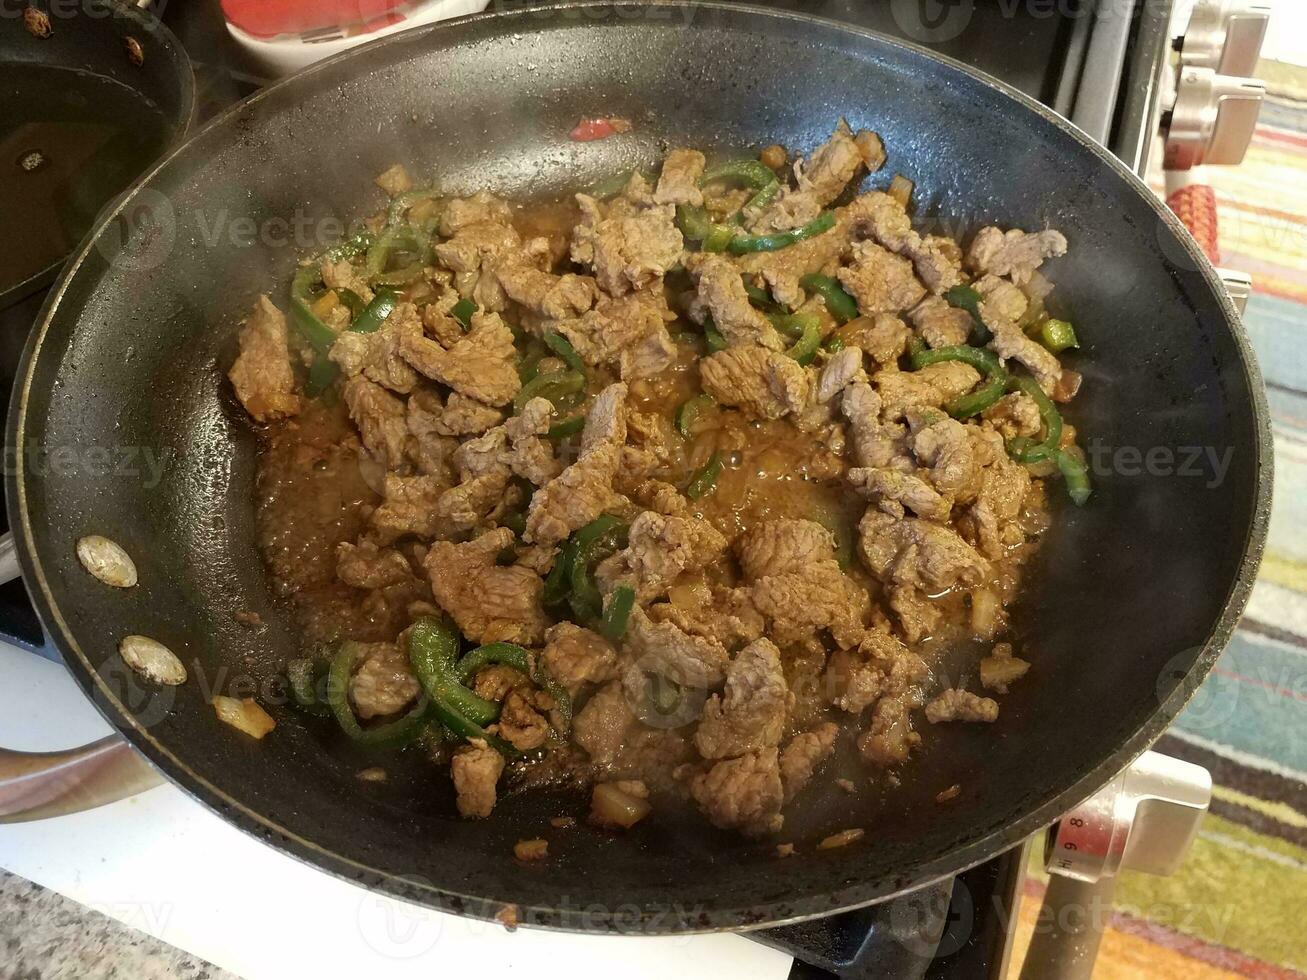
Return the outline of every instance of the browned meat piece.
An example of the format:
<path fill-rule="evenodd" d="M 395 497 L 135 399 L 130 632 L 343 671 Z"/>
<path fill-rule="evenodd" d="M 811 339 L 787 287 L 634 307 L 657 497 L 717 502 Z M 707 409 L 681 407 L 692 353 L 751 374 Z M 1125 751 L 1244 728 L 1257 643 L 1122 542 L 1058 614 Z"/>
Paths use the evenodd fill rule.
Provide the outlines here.
<path fill-rule="evenodd" d="M 992 699 L 980 696 L 965 690 L 953 688 L 944 691 L 926 704 L 925 713 L 927 720 L 933 724 L 952 721 L 975 722 L 992 722 L 997 719 L 999 711 L 998 704 Z"/>
<path fill-rule="evenodd" d="M 507 256 L 522 245 L 521 237 L 511 225 L 493 221 L 482 221 L 463 226 L 451 237 L 435 246 L 436 260 L 455 274 L 455 283 L 461 296 L 472 299 L 483 310 L 498 311 L 503 309 L 504 295 L 496 277 L 485 274 L 498 258 Z"/>
<path fill-rule="evenodd" d="M 982 417 L 993 424 L 996 430 L 1007 440 L 1018 437 L 1034 437 L 1040 433 L 1042 425 L 1038 407 L 1032 398 L 1021 392 L 1012 392 L 984 411 Z"/>
<path fill-rule="evenodd" d="M 506 295 L 515 302 L 547 318 L 558 319 L 578 316 L 591 308 L 597 297 L 595 282 L 592 278 L 568 273 L 560 276 L 543 271 L 531 264 L 514 262 L 499 262 L 494 266 L 496 276 Z"/>
<path fill-rule="evenodd" d="M 551 321 L 546 325 L 567 337 L 584 361 L 592 365 L 620 365 L 622 377 L 629 379 L 655 374 L 667 367 L 674 358 L 674 351 L 665 325 L 672 317 L 659 287 L 628 293 L 618 298 L 601 295 L 597 306 L 579 317 Z"/>
<path fill-rule="evenodd" d="M 541 662 L 551 676 L 574 694 L 586 683 L 602 683 L 614 677 L 617 656 L 611 644 L 599 634 L 565 621 L 550 627 L 546 632 L 546 645 L 541 655 Z"/>
<path fill-rule="evenodd" d="M 893 586 L 889 591 L 888 605 L 898 621 L 901 630 L 907 642 L 916 644 L 934 633 L 941 618 L 941 611 L 929 598 L 912 586 Z"/>
<path fill-rule="evenodd" d="M 1029 300 L 1025 293 L 1010 282 L 997 276 L 989 275 L 976 280 L 973 287 L 980 296 L 982 301 L 979 308 L 982 318 L 989 326 L 1006 321 L 1015 323 L 1023 318 L 1029 308 Z"/>
<path fill-rule="evenodd" d="M 501 410 L 479 403 L 453 391 L 443 406 L 437 392 L 431 389 L 421 389 L 409 397 L 406 407 L 406 416 L 409 432 L 419 439 L 449 440 L 453 437 L 481 434 L 502 422 L 504 414 Z M 459 443 L 454 441 L 444 456 L 450 456 Z"/>
<path fill-rule="evenodd" d="M 882 191 L 870 191 L 855 198 L 844 211 L 844 217 L 854 238 L 869 238 L 892 252 L 902 252 L 917 238 L 905 208 L 895 199 Z"/>
<path fill-rule="evenodd" d="M 389 472 L 385 475 L 383 501 L 372 513 L 370 520 L 374 533 L 381 544 L 387 545 L 404 536 L 411 535 L 427 538 L 435 536 L 442 526 L 435 513 L 442 495 L 448 491 L 448 485 L 442 478 L 424 475 L 405 477 Z"/>
<path fill-rule="evenodd" d="M 810 223 L 819 217 L 822 211 L 822 206 L 815 193 L 785 186 L 765 209 L 747 208 L 745 212 L 746 223 L 751 233 L 762 234 L 793 229 Z"/>
<path fill-rule="evenodd" d="M 408 433 L 404 401 L 360 374 L 348 379 L 344 384 L 343 397 L 351 418 L 358 429 L 363 446 L 385 469 L 398 469 L 403 463 Z"/>
<path fill-rule="evenodd" d="M 781 753 L 779 759 L 779 768 L 784 791 L 784 799 L 788 802 L 804 788 L 820 766 L 834 752 L 834 744 L 839 732 L 838 725 L 826 722 L 809 731 L 801 733 L 793 737 Z"/>
<path fill-rule="evenodd" d="M 933 594 L 960 584 L 977 584 L 988 571 L 988 563 L 954 531 L 949 528 L 914 518 L 898 519 L 870 507 L 859 524 L 859 550 L 865 565 L 880 582 L 911 586 Z"/>
<path fill-rule="evenodd" d="M 779 830 L 784 822 L 780 812 L 784 797 L 776 748 L 770 747 L 738 758 L 718 762 L 707 772 L 696 775 L 691 781 L 690 792 L 706 816 L 714 825 L 724 829 L 738 829 L 750 836 L 759 836 Z"/>
<path fill-rule="evenodd" d="M 731 261 L 722 255 L 700 252 L 687 259 L 686 267 L 697 280 L 697 297 L 712 317 L 714 324 L 731 346 L 756 345 L 777 351 L 783 350 L 787 344 L 770 320 L 751 304 L 739 271 Z"/>
<path fill-rule="evenodd" d="M 942 236 L 930 235 L 921 238 L 914 234 L 902 252 L 912 260 L 917 274 L 932 294 L 938 295 L 962 283 L 962 255 L 960 247 L 953 239 Z"/>
<path fill-rule="evenodd" d="M 261 295 L 239 334 L 240 352 L 228 375 L 238 398 L 250 416 L 260 423 L 298 414 L 300 408 L 300 398 L 290 356 L 286 318 L 265 295 Z"/>
<path fill-rule="evenodd" d="M 446 238 L 451 238 L 463 229 L 471 225 L 486 222 L 502 225 L 510 225 L 512 215 L 509 205 L 486 191 L 481 191 L 471 197 L 464 199 L 451 199 L 445 202 L 439 224 L 439 233 Z"/>
<path fill-rule="evenodd" d="M 645 603 L 662 595 L 681 573 L 697 571 L 718 559 L 726 549 L 726 539 L 708 522 L 689 517 L 668 517 L 646 510 L 631 523 L 627 547 L 600 563 L 595 573 L 600 589 L 606 594 L 622 584 L 635 588 L 637 601 Z"/>
<path fill-rule="evenodd" d="M 610 765 L 617 756 L 637 722 L 622 684 L 618 681 L 613 681 L 597 691 L 574 718 L 572 740 L 589 754 L 592 761 L 599 765 Z"/>
<path fill-rule="evenodd" d="M 847 471 L 846 478 L 850 486 L 888 514 L 902 518 L 906 508 L 920 517 L 932 520 L 947 521 L 951 510 L 951 501 L 943 496 L 925 480 L 919 476 L 895 470 L 876 468 L 854 468 Z"/>
<path fill-rule="evenodd" d="M 504 760 L 498 751 L 487 746 L 483 740 L 475 740 L 470 744 L 456 749 L 451 759 L 451 772 L 457 795 L 456 804 L 460 815 L 466 818 L 484 818 L 490 816 L 496 801 L 496 785 L 504 767 Z"/>
<path fill-rule="evenodd" d="M 647 479 L 638 484 L 631 493 L 631 500 L 642 508 L 669 516 L 684 515 L 689 509 L 689 502 L 676 487 L 668 483 L 653 479 Z"/>
<path fill-rule="evenodd" d="M 708 637 L 689 634 L 670 621 L 655 622 L 638 606 L 632 610 L 625 642 L 626 651 L 635 658 L 643 672 L 667 678 L 680 685 L 703 689 L 715 686 L 724 679 L 730 656 L 722 643 Z"/>
<path fill-rule="evenodd" d="M 704 390 L 722 404 L 740 407 L 752 416 L 767 419 L 777 419 L 787 414 L 801 412 L 807 404 L 811 380 L 795 360 L 783 354 L 760 346 L 730 348 L 708 356 L 698 363 Z"/>
<path fill-rule="evenodd" d="M 903 425 L 896 423 L 885 423 L 880 420 L 882 405 L 880 396 L 865 383 L 854 383 L 846 389 L 841 401 L 841 411 L 849 422 L 849 434 L 853 452 L 853 461 L 860 466 L 887 466 L 904 452 L 903 442 L 908 432 Z"/>
<path fill-rule="evenodd" d="M 588 411 L 581 439 L 581 455 L 586 455 L 605 445 L 620 447 L 626 441 L 628 412 L 625 405 L 629 390 L 627 384 L 618 382 L 607 386 L 595 398 Z"/>
<path fill-rule="evenodd" d="M 472 687 L 475 693 L 484 698 L 494 701 L 502 701 L 513 689 L 529 685 L 529 679 L 521 672 L 507 665 L 493 664 L 477 672 Z"/>
<path fill-rule="evenodd" d="M 676 359 L 677 353 L 676 346 L 666 328 L 661 326 L 647 334 L 637 343 L 622 350 L 620 356 L 620 375 L 623 379 L 631 380 L 653 376 L 662 372 L 672 365 Z"/>
<path fill-rule="evenodd" d="M 853 244 L 853 264 L 838 271 L 837 276 L 843 286 L 856 300 L 860 311 L 865 315 L 881 312 L 895 313 L 910 309 L 924 297 L 925 290 L 917 279 L 911 262 L 870 241 L 864 241 Z"/>
<path fill-rule="evenodd" d="M 406 360 L 422 374 L 452 388 L 462 394 L 488 405 L 504 405 L 511 401 L 520 387 L 512 332 L 496 313 L 478 313 L 473 315 L 471 331 L 448 350 L 424 336 L 403 335 L 400 351 Z"/>
<path fill-rule="evenodd" d="M 451 347 L 462 338 L 464 331 L 462 325 L 449 313 L 460 299 L 456 291 L 447 288 L 436 300 L 422 307 L 422 321 L 425 332 L 436 339 L 442 347 Z"/>
<path fill-rule="evenodd" d="M 462 483 L 441 493 L 436 502 L 432 518 L 438 529 L 438 536 L 470 530 L 484 524 L 503 500 L 508 478 L 507 472 L 495 471 Z"/>
<path fill-rule="evenodd" d="M 1018 285 L 1027 283 L 1045 259 L 1064 255 L 1067 250 L 1067 240 L 1061 233 L 1052 230 L 1036 233 L 1028 233 L 1014 229 L 1005 233 L 996 227 L 987 227 L 978 232 L 967 251 L 967 265 L 977 275 L 990 274 L 1009 277 Z"/>
<path fill-rule="evenodd" d="M 993 648 L 990 655 L 981 660 L 979 666 L 981 683 L 985 688 L 995 690 L 1001 693 L 1007 693 L 1009 685 L 1024 676 L 1030 668 L 1030 663 L 1013 655 L 1012 645 L 1008 643 L 997 643 Z"/>
<path fill-rule="evenodd" d="M 507 470 L 540 487 L 560 474 L 563 466 L 555 459 L 552 445 L 544 437 L 551 424 L 554 411 L 552 404 L 545 399 L 535 398 L 528 401 L 521 412 L 477 438 L 464 441 L 453 454 L 453 461 L 465 481 L 498 470 Z"/>
<path fill-rule="evenodd" d="M 834 537 L 828 529 L 813 521 L 796 519 L 779 519 L 758 523 L 735 542 L 735 549 L 746 580 L 754 581 L 769 575 L 777 575 L 801 570 L 812 563 L 834 557 L 835 551 Z"/>
<path fill-rule="evenodd" d="M 393 197 L 405 193 L 413 188 L 413 182 L 405 167 L 398 163 L 393 165 L 375 178 L 375 183 L 387 194 Z"/>
<path fill-rule="evenodd" d="M 791 698 L 782 670 L 779 649 L 767 639 L 759 639 L 740 652 L 732 662 L 727 672 L 724 696 L 714 694 L 706 703 L 695 736 L 695 743 L 704 759 L 717 759 L 734 757 L 757 750 L 778 745 L 782 735 Z"/>
<path fill-rule="evenodd" d="M 995 453 L 992 464 L 984 468 L 980 491 L 970 510 L 976 540 L 980 551 L 993 560 L 1003 556 L 1006 544 L 1016 544 L 1024 540 L 1024 535 L 1016 524 L 1031 483 L 1029 471 L 1024 467 L 1012 461 L 1003 453 Z"/>
<path fill-rule="evenodd" d="M 706 162 L 703 154 L 695 149 L 672 149 L 665 158 L 653 198 L 654 203 L 661 204 L 702 206 L 704 197 L 698 187 L 698 182 L 704 171 Z"/>
<path fill-rule="evenodd" d="M 866 384 L 867 376 L 862 364 L 863 350 L 858 346 L 846 346 L 832 357 L 822 370 L 816 392 L 816 401 L 821 404 L 830 402 L 850 385 L 856 383 Z"/>
<path fill-rule="evenodd" d="M 797 189 L 785 188 L 774 203 L 752 221 L 749 227 L 756 232 L 784 230 L 800 226 L 816 217 L 822 207 L 836 199 L 863 168 L 878 169 L 885 160 L 883 148 L 877 135 L 864 130 L 855 136 L 846 122 L 841 120 L 831 138 L 815 150 L 806 162 L 795 162 Z"/>
<path fill-rule="evenodd" d="M 357 545 L 347 542 L 338 543 L 336 550 L 336 563 L 337 577 L 346 584 L 360 589 L 377 589 L 409 580 L 412 576 L 412 571 L 405 556 L 393 548 L 380 548 L 371 540 L 363 537 Z"/>
<path fill-rule="evenodd" d="M 357 266 L 347 259 L 337 261 L 325 260 L 319 266 L 324 285 L 329 289 L 351 291 L 366 303 L 374 297 L 373 292 Z"/>
<path fill-rule="evenodd" d="M 972 327 L 972 320 L 968 311 L 952 306 L 939 296 L 932 295 L 927 297 L 910 312 L 909 317 L 914 329 L 930 348 L 934 349 L 966 343 Z"/>
<path fill-rule="evenodd" d="M 859 750 L 865 760 L 881 767 L 888 767 L 906 762 L 913 748 L 920 744 L 922 737 L 912 729 L 910 714 L 911 709 L 919 703 L 913 695 L 904 695 L 881 698 L 874 707 L 870 726 L 857 740 Z"/>
<path fill-rule="evenodd" d="M 896 363 L 899 357 L 906 351 L 911 334 L 904 322 L 892 313 L 878 313 L 871 316 L 860 316 L 839 329 L 838 334 L 846 344 L 857 347 L 869 354 L 878 365 L 888 365 Z"/>
<path fill-rule="evenodd" d="M 908 409 L 915 407 L 938 408 L 971 390 L 980 381 L 980 373 L 968 365 L 954 360 L 930 365 L 915 371 L 880 371 L 873 379 L 882 402 L 882 417 L 889 420 L 901 419 Z"/>
<path fill-rule="evenodd" d="M 549 720 L 536 709 L 543 706 L 538 702 L 543 700 L 551 702 L 543 692 L 533 696 L 527 688 L 518 688 L 509 692 L 504 701 L 498 722 L 498 734 L 520 751 L 526 752 L 540 747 L 547 741 L 550 731 Z"/>
<path fill-rule="evenodd" d="M 845 120 L 841 119 L 829 140 L 813 152 L 805 166 L 795 166 L 799 188 L 814 192 L 823 205 L 835 200 L 863 167 L 876 171 L 884 163 L 885 157 L 883 146 L 877 134 L 864 130 L 855 135 Z"/>
<path fill-rule="evenodd" d="M 524 541 L 555 546 L 571 534 L 623 500 L 611 487 L 621 456 L 619 447 L 606 444 L 583 456 L 533 495 L 528 510 Z"/>
<path fill-rule="evenodd" d="M 329 353 L 330 359 L 340 366 L 345 376 L 350 377 L 362 373 L 366 378 L 399 394 L 409 394 L 418 384 L 418 375 L 401 355 L 402 339 L 405 335 L 419 337 L 423 335 L 422 323 L 415 306 L 409 302 L 397 305 L 378 330 L 370 333 L 346 331 L 338 336 Z"/>
<path fill-rule="evenodd" d="M 806 297 L 799 283 L 800 278 L 805 275 L 834 269 L 834 264 L 848 253 L 851 245 L 852 222 L 847 213 L 857 204 L 856 200 L 848 209 L 838 209 L 836 225 L 831 230 L 782 249 L 742 256 L 736 263 L 742 273 L 761 277 L 767 284 L 775 301 L 789 308 L 798 308 Z"/>
<path fill-rule="evenodd" d="M 816 562 L 799 571 L 765 577 L 755 582 L 751 590 L 752 599 L 757 608 L 771 623 L 769 634 L 778 642 L 787 645 L 801 640 L 820 629 L 829 629 L 837 644 L 844 646 L 855 643 L 862 630 L 862 611 L 866 598 L 843 573 L 832 557 Z"/>
<path fill-rule="evenodd" d="M 971 428 L 934 410 L 913 410 L 908 413 L 910 427 L 914 430 L 909 442 L 917 462 L 928 468 L 931 481 L 940 492 L 958 503 L 964 503 L 974 498 L 980 487 L 982 459 L 978 458 Z"/>
<path fill-rule="evenodd" d="M 686 634 L 707 639 L 726 648 L 733 648 L 753 642 L 764 634 L 765 621 L 754 605 L 748 589 L 715 586 L 703 589 L 703 595 L 694 602 L 683 602 L 680 598 L 675 602 L 653 604 L 648 609 L 648 616 L 656 622 L 670 623 Z"/>
<path fill-rule="evenodd" d="M 797 520 L 774 520 L 757 524 L 737 542 L 737 551 L 747 578 L 752 584 L 751 597 L 759 612 L 771 622 L 770 634 L 778 643 L 788 644 L 800 641 L 820 629 L 829 629 L 840 646 L 855 643 L 861 631 L 862 599 L 852 582 L 844 575 L 835 559 L 834 540 L 829 531 L 814 522 Z"/>
<path fill-rule="evenodd" d="M 866 633 L 856 650 L 840 650 L 832 653 L 826 666 L 825 683 L 833 704 L 845 711 L 856 714 L 883 697 L 900 695 L 911 686 L 925 679 L 929 671 L 923 661 L 885 628 L 874 628 Z"/>
<path fill-rule="evenodd" d="M 627 431 L 628 449 L 637 454 L 647 472 L 675 465 L 681 457 L 682 440 L 674 428 L 671 418 L 662 414 L 627 411 Z M 632 453 L 624 452 L 624 471 L 635 468 L 631 460 L 626 458 Z"/>
<path fill-rule="evenodd" d="M 1010 283 L 991 275 L 977 281 L 973 286 L 981 296 L 980 314 L 994 335 L 989 346 L 1002 358 L 1012 358 L 1027 368 L 1046 393 L 1051 395 L 1056 388 L 1062 373 L 1057 357 L 1025 333 L 1017 322 L 1025 314 L 1028 304 L 1025 295 Z"/>
<path fill-rule="evenodd" d="M 407 707 L 419 694 L 420 686 L 411 669 L 407 655 L 394 643 L 363 644 L 363 660 L 349 682 L 349 694 L 357 715 L 363 720 L 397 713 Z"/>
<path fill-rule="evenodd" d="M 543 580 L 538 574 L 519 565 L 502 566 L 495 563 L 498 554 L 514 542 L 514 534 L 509 528 L 498 528 L 464 544 L 436 541 L 426 555 L 425 566 L 430 576 L 434 599 L 453 619 L 467 638 L 476 643 L 504 641 L 530 646 L 542 644 L 548 622 L 541 603 Z"/>
<path fill-rule="evenodd" d="M 607 217 L 596 218 L 602 211 L 596 203 L 585 195 L 576 195 L 583 212 L 583 220 L 573 231 L 572 258 L 579 263 L 592 265 L 598 286 L 613 297 L 632 290 L 640 290 L 659 280 L 665 272 L 680 261 L 684 239 L 674 223 L 675 211 L 673 204 L 659 205 L 636 211 L 614 212 Z"/>

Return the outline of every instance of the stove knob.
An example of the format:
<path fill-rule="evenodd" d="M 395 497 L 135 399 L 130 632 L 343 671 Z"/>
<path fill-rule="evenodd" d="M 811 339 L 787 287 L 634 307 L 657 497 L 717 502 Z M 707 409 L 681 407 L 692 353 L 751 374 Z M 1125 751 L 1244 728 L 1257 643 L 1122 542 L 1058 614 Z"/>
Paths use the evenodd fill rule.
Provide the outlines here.
<path fill-rule="evenodd" d="M 1199 165 L 1233 165 L 1241 163 L 1251 142 L 1266 92 L 1265 84 L 1259 80 L 1220 75 L 1208 68 L 1184 67 L 1181 72 L 1175 104 L 1169 113 L 1166 137 L 1165 169 L 1186 170 Z"/>
<path fill-rule="evenodd" d="M 1184 859 L 1211 799 L 1211 775 L 1199 766 L 1153 752 L 1147 752 L 1109 784 L 1051 827 L 1045 844 L 1045 863 L 1049 873 L 1092 883 L 1126 869 L 1166 876 L 1174 873 Z"/>
<path fill-rule="evenodd" d="M 1255 73 L 1271 13 L 1271 4 L 1265 0 L 1200 0 L 1192 14 L 1183 39 L 1180 58 L 1183 67 L 1209 68 L 1220 74 L 1247 77 Z"/>
<path fill-rule="evenodd" d="M 1154 752 L 1145 752 L 1124 772 L 1049 829 L 1045 845 L 1045 862 L 1050 876 L 1036 920 L 1043 928 L 1036 928 L 1020 971 L 1020 980 L 1092 980 L 1099 946 L 1111 917 L 1117 872 L 1127 869 L 1161 875 L 1172 875 L 1183 861 L 1211 800 L 1211 775 L 1201 767 Z"/>

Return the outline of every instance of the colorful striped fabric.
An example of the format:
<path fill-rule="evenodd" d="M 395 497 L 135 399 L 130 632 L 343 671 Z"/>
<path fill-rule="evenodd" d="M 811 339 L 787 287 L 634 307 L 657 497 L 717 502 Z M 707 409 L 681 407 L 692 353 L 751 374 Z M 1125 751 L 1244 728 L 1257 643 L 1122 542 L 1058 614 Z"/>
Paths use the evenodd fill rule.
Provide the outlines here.
<path fill-rule="evenodd" d="M 1272 90 L 1245 165 L 1206 172 L 1218 195 L 1222 265 L 1254 275 L 1256 292 L 1244 318 L 1267 381 L 1276 445 L 1275 499 L 1268 553 L 1246 617 L 1215 671 L 1157 749 L 1207 767 L 1215 778 L 1214 802 L 1187 863 L 1178 875 L 1165 879 L 1126 874 L 1120 882 L 1114 916 L 1095 973 L 1096 978 L 1173 977 L 1189 980 L 1234 976 L 1274 978 L 1307 976 L 1307 533 L 1307 320 L 1307 69 L 1265 61 L 1258 70 Z M 1024 902 L 1016 963 L 1033 927 L 1038 901 Z M 1044 879 L 1037 873 L 1028 883 L 1027 898 L 1042 894 Z"/>

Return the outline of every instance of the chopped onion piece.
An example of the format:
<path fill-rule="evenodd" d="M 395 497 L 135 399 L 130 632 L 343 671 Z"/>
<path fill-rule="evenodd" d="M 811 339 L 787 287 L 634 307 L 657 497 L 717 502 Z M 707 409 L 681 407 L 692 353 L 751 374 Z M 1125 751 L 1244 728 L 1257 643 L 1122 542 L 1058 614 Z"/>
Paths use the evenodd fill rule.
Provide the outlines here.
<path fill-rule="evenodd" d="M 900 204 L 905 209 L 909 208 L 915 188 L 914 182 L 900 174 L 896 174 L 892 179 L 888 189 L 887 194 Z"/>
<path fill-rule="evenodd" d="M 861 828 L 853 828 L 844 830 L 823 839 L 817 846 L 822 850 L 838 848 L 855 842 L 863 837 L 866 832 Z"/>
<path fill-rule="evenodd" d="M 257 739 L 262 739 L 275 728 L 275 720 L 252 698 L 240 699 L 219 695 L 214 695 L 212 703 L 219 720 Z"/>
<path fill-rule="evenodd" d="M 1001 609 L 999 597 L 993 590 L 986 588 L 976 588 L 970 593 L 971 611 L 971 626 L 973 635 L 979 639 L 992 640 L 997 631 Z"/>
<path fill-rule="evenodd" d="M 651 809 L 649 802 L 641 796 L 632 781 L 621 781 L 614 783 L 600 783 L 594 787 L 590 814 L 592 822 L 604 826 L 622 828 L 629 828 L 648 815 Z"/>

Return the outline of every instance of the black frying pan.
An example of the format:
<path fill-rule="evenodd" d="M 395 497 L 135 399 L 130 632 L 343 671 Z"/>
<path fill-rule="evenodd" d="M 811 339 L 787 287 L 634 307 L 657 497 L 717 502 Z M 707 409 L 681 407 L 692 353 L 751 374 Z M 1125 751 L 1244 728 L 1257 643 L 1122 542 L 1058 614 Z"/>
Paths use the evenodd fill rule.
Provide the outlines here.
<path fill-rule="evenodd" d="M 0 243 L 0 310 L 52 282 L 62 262 L 90 228 L 99 211 L 166 150 L 190 125 L 194 104 L 194 84 L 189 60 L 172 33 L 142 7 L 150 0 L 78 0 L 74 3 L 3 0 L 0 22 L 0 180 L 6 223 L 23 231 Z"/>
<path fill-rule="evenodd" d="M 1201 681 L 1226 642 L 1248 594 L 1267 526 L 1271 449 L 1261 384 L 1246 337 L 1215 275 L 1178 222 L 1133 175 L 1061 120 L 1015 91 L 909 46 L 823 21 L 736 6 L 652 7 L 619 4 L 521 11 L 415 30 L 346 55 L 258 95 L 216 120 L 144 180 L 123 205 L 150 211 L 156 233 L 121 238 L 111 217 L 76 256 L 34 332 L 9 416 L 11 443 L 23 448 L 6 487 L 29 590 L 70 669 L 129 741 L 174 781 L 236 825 L 328 871 L 428 905 L 484 916 L 514 902 L 523 922 L 558 928 L 664 931 L 751 927 L 868 903 L 984 860 L 1026 837 L 1104 783 L 1162 732 Z M 577 799 L 526 794 L 504 799 L 489 822 L 457 820 L 448 778 L 417 758 L 398 760 L 386 785 L 361 784 L 353 774 L 369 762 L 330 728 L 274 706 L 278 730 L 256 745 L 217 724 L 205 696 L 245 678 L 265 685 L 297 646 L 292 620 L 271 594 L 252 536 L 255 438 L 224 383 L 237 320 L 260 290 L 285 288 L 298 253 L 283 242 L 207 235 L 218 218 L 352 217 L 380 204 L 371 177 L 397 160 L 459 192 L 486 186 L 512 196 L 548 195 L 655 161 L 674 144 L 735 151 L 774 141 L 802 149 L 818 145 L 840 113 L 883 134 L 891 162 L 873 185 L 900 171 L 917 181 L 918 217 L 970 229 L 985 223 L 1064 230 L 1073 251 L 1053 269 L 1061 311 L 1077 321 L 1086 389 L 1071 415 L 1096 465 L 1097 494 L 1083 511 L 1064 506 L 1033 567 L 1017 623 L 1034 670 L 1007 698 L 997 725 L 932 728 L 900 788 L 873 794 L 814 793 L 787 822 L 803 856 L 778 864 L 770 847 L 664 814 L 615 839 L 583 828 L 554 836 L 548 863 L 525 870 L 510 855 L 515 840 L 538 836 L 550 815 L 581 810 Z M 141 631 L 166 642 L 191 663 L 192 681 L 160 693 L 136 683 L 114 654 L 118 638 Z M 99 587 L 77 565 L 72 543 L 92 531 L 113 536 L 138 559 L 143 583 L 127 594 Z M 79 464 L 89 447 L 163 454 L 168 462 L 157 485 L 141 475 L 96 474 Z M 633 119 L 631 134 L 587 145 L 567 141 L 576 119 L 597 113 Z M 860 846 L 823 854 L 809 846 L 817 836 L 853 825 L 870 829 Z M 232 610 L 255 609 L 269 625 L 256 634 L 232 621 Z M 1221 473 L 1192 460 L 1189 446 L 1215 453 Z M 944 807 L 933 796 L 955 782 L 962 795 Z"/>

